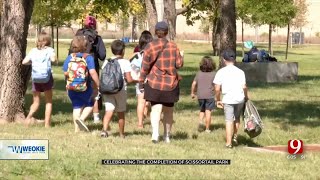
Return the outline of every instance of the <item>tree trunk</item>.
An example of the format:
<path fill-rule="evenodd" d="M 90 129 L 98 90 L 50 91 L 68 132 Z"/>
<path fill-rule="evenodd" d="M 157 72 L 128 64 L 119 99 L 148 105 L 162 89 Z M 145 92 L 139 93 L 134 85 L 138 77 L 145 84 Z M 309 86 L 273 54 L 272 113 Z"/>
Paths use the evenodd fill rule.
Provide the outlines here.
<path fill-rule="evenodd" d="M 54 26 L 52 22 L 51 27 L 51 43 L 53 50 L 55 46 L 54 45 Z"/>
<path fill-rule="evenodd" d="M 136 31 L 137 21 L 137 17 L 135 16 L 133 16 L 132 21 L 132 29 L 131 36 L 132 42 L 135 42 L 136 38 Z"/>
<path fill-rule="evenodd" d="M 56 50 L 56 56 L 57 60 L 56 58 L 56 63 L 58 66 L 59 60 L 59 28 L 57 25 L 56 30 L 56 45 L 57 43 Z"/>
<path fill-rule="evenodd" d="M 155 32 L 155 26 L 158 20 L 156 19 L 158 19 L 156 7 L 155 0 L 145 0 L 147 13 L 148 21 L 149 30 L 154 36 Z"/>
<path fill-rule="evenodd" d="M 235 0 L 221 0 L 220 4 L 221 10 L 221 17 L 220 21 L 221 25 L 221 36 L 220 43 L 221 41 L 220 56 L 220 61 L 219 65 L 220 67 L 224 66 L 223 63 L 221 55 L 223 50 L 229 49 L 234 50 L 232 51 L 236 52 L 236 15 L 235 4 Z"/>
<path fill-rule="evenodd" d="M 288 50 L 290 35 L 290 24 L 288 24 L 287 31 L 287 36 L 286 49 L 285 60 L 287 60 L 288 56 Z"/>
<path fill-rule="evenodd" d="M 3 12 L 1 17 L 0 48 L 0 73 L 1 71 L 0 80 L 0 123 L 18 121 L 22 121 L 25 119 L 24 112 L 24 97 L 27 87 L 27 82 L 30 77 L 31 67 L 29 66 L 22 66 L 21 62 L 25 55 L 27 43 L 27 37 L 28 29 L 32 13 L 34 2 L 34 0 L 5 0 L 3 3 Z"/>
<path fill-rule="evenodd" d="M 273 28 L 272 24 L 269 24 L 269 39 L 268 46 L 268 50 L 271 55 L 273 55 L 272 48 L 272 29 L 273 31 L 272 27 Z"/>
<path fill-rule="evenodd" d="M 221 26 L 219 12 L 220 8 L 219 4 L 221 3 L 219 1 L 215 0 L 216 1 L 212 1 L 212 7 L 214 7 L 213 14 L 213 21 L 212 26 L 213 24 L 212 33 L 212 42 L 213 54 L 214 56 L 218 56 L 220 51 L 220 34 Z"/>
<path fill-rule="evenodd" d="M 219 18 L 218 16 L 214 18 L 213 23 L 212 39 L 213 55 L 215 56 L 219 56 L 220 54 L 220 45 L 221 33 L 221 29 L 220 16 Z"/>
<path fill-rule="evenodd" d="M 242 19 L 241 22 L 241 36 L 242 46 L 241 44 L 242 50 L 242 57 L 244 57 L 244 23 Z"/>
<path fill-rule="evenodd" d="M 302 27 L 300 27 L 299 30 L 299 45 L 303 44 L 302 43 Z"/>
<path fill-rule="evenodd" d="M 170 40 L 174 40 L 176 36 L 176 21 L 177 17 L 176 8 L 176 0 L 163 0 L 164 4 L 164 13 L 163 17 L 164 21 L 168 23 L 169 29 L 169 36 Z"/>

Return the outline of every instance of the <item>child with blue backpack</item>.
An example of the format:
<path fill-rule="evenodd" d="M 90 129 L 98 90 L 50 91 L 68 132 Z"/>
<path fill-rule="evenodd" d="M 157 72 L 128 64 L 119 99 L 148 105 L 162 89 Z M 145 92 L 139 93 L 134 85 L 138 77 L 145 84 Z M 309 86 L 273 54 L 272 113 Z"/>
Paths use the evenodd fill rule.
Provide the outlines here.
<path fill-rule="evenodd" d="M 73 53 L 68 56 L 64 62 L 63 67 L 64 74 L 66 78 L 67 82 L 66 88 L 73 107 L 73 119 L 75 127 L 75 132 L 82 131 L 90 131 L 84 123 L 85 120 L 92 112 L 95 100 L 94 101 L 94 96 L 92 83 L 91 78 L 97 87 L 99 87 L 99 80 L 98 75 L 95 69 L 94 59 L 92 55 L 86 53 L 87 43 L 89 43 L 85 37 L 86 36 L 75 36 L 72 41 L 71 50 Z"/>
<path fill-rule="evenodd" d="M 37 39 L 36 48 L 31 49 L 27 56 L 26 56 L 22 62 L 23 65 L 32 65 L 32 82 L 33 102 L 30 108 L 29 113 L 26 118 L 26 122 L 29 124 L 33 122 L 33 117 L 34 113 L 38 110 L 40 103 L 40 95 L 43 91 L 45 95 L 46 106 L 45 111 L 45 126 L 46 128 L 50 127 L 51 116 L 52 112 L 52 100 L 53 78 L 51 68 L 51 63 L 56 61 L 54 49 L 50 47 L 51 39 L 49 35 L 45 32 L 41 32 Z"/>

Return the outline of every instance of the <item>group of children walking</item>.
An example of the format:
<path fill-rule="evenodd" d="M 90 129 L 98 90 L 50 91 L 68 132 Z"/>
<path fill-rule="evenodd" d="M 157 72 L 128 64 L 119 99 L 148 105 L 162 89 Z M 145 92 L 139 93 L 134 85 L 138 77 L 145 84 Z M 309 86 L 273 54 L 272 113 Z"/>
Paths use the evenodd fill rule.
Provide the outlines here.
<path fill-rule="evenodd" d="M 86 36 L 77 35 L 73 38 L 70 49 L 70 53 L 64 62 L 63 69 L 66 82 L 66 88 L 73 107 L 73 119 L 75 128 L 75 132 L 82 131 L 90 131 L 84 122 L 92 112 L 96 121 L 97 118 L 97 111 L 93 113 L 95 104 L 102 98 L 105 109 L 103 120 L 103 127 L 101 133 L 101 137 L 108 137 L 108 126 L 115 111 L 119 120 L 119 136 L 124 138 L 125 116 L 127 100 L 127 83 L 136 83 L 136 92 L 138 99 L 137 111 L 138 121 L 138 127 L 143 129 L 143 120 L 146 115 L 147 102 L 144 98 L 144 92 L 139 89 L 139 74 L 143 58 L 143 50 L 149 42 L 153 40 L 151 33 L 145 30 L 141 35 L 138 46 L 135 49 L 136 52 L 130 60 L 124 59 L 125 50 L 125 46 L 124 42 L 117 40 L 113 41 L 111 45 L 112 57 L 104 61 L 101 74 L 99 80 L 99 72 L 94 55 L 88 52 L 88 46 L 90 42 Z M 223 55 L 224 61 L 228 66 L 221 69 L 216 73 L 216 66 L 212 59 L 208 56 L 202 57 L 199 67 L 200 71 L 196 74 L 191 87 L 191 96 L 193 99 L 197 97 L 199 105 L 199 121 L 198 130 L 210 133 L 211 116 L 212 112 L 216 106 L 224 108 L 226 120 L 227 140 L 226 147 L 232 147 L 231 140 L 236 141 L 237 131 L 239 127 L 239 118 L 244 99 L 248 99 L 243 70 L 239 72 L 233 64 L 235 60 L 235 56 L 234 52 L 226 51 Z M 44 32 L 39 35 L 36 48 L 33 48 L 21 63 L 27 65 L 32 64 L 32 82 L 33 102 L 26 120 L 30 124 L 33 115 L 38 109 L 40 102 L 40 93 L 44 92 L 46 101 L 45 120 L 45 127 L 50 127 L 51 114 L 52 110 L 52 96 L 53 80 L 51 66 L 51 62 L 56 61 L 54 50 L 50 46 L 51 38 Z M 121 72 L 118 79 L 115 74 L 104 75 L 105 72 Z M 105 86 L 116 87 L 106 93 Z M 220 93 L 221 89 L 224 97 L 223 101 L 220 100 Z M 236 121 L 234 131 L 229 129 L 233 127 L 233 121 Z M 229 77 L 228 73 L 235 74 L 235 76 Z"/>

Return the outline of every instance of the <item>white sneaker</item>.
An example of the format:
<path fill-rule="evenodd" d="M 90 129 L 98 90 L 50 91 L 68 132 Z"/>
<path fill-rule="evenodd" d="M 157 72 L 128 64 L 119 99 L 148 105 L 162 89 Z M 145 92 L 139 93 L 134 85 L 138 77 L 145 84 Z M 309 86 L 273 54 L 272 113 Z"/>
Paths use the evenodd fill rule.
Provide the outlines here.
<path fill-rule="evenodd" d="M 93 123 L 96 124 L 98 124 L 102 121 L 99 119 L 94 119 Z"/>
<path fill-rule="evenodd" d="M 78 119 L 77 118 L 76 122 L 80 130 L 80 131 L 84 131 L 89 132 L 89 131 L 88 127 L 84 124 L 84 122 Z"/>
<path fill-rule="evenodd" d="M 158 136 L 152 135 L 152 139 L 151 139 L 153 143 L 158 143 Z"/>
<path fill-rule="evenodd" d="M 170 138 L 165 136 L 163 139 L 165 141 L 163 142 L 170 143 Z"/>

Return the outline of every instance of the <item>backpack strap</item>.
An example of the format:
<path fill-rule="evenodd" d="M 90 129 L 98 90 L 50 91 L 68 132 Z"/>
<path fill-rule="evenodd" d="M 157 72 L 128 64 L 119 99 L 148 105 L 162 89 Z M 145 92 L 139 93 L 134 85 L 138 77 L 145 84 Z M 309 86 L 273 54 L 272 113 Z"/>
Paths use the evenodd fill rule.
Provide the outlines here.
<path fill-rule="evenodd" d="M 82 57 L 85 59 L 86 59 L 89 54 L 87 53 L 83 53 Z"/>

